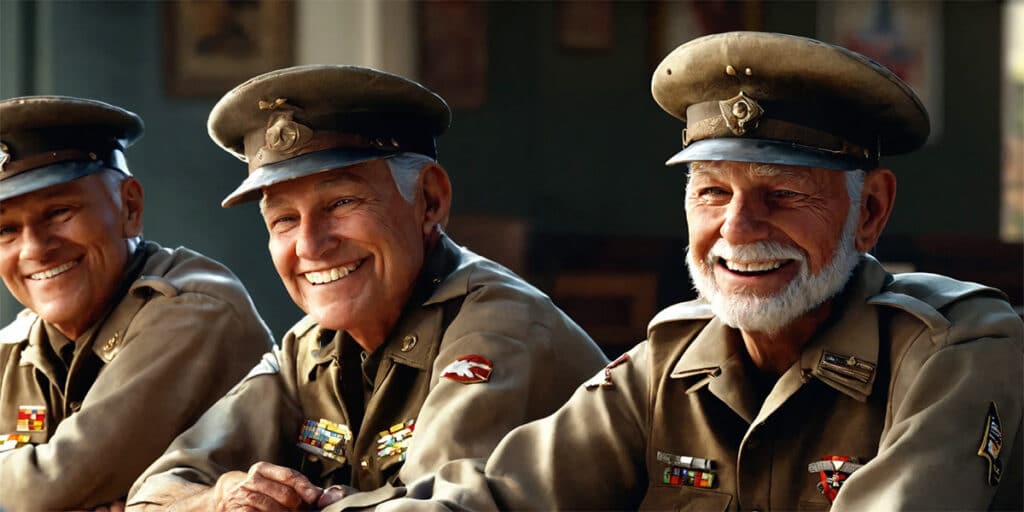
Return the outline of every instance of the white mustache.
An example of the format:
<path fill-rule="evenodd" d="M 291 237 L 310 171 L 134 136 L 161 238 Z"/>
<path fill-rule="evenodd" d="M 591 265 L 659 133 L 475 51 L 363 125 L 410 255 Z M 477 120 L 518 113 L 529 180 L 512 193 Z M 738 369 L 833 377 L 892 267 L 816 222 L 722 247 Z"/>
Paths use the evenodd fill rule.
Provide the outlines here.
<path fill-rule="evenodd" d="M 719 258 L 739 263 L 776 260 L 794 260 L 801 263 L 806 262 L 807 258 L 806 254 L 796 247 L 772 241 L 760 241 L 748 244 L 733 245 L 723 239 L 719 238 L 708 252 L 706 259 L 706 263 L 709 267 L 713 266 Z"/>

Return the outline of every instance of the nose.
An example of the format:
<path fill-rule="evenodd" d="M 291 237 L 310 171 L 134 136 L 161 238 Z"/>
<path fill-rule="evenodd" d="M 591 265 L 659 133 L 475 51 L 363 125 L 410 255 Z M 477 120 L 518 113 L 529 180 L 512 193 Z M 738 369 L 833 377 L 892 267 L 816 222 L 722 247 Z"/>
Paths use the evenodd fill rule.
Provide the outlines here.
<path fill-rule="evenodd" d="M 56 245 L 56 237 L 51 234 L 47 229 L 30 226 L 24 226 L 20 237 L 21 241 L 20 254 L 20 259 L 27 260 L 44 261 L 50 252 Z"/>
<path fill-rule="evenodd" d="M 767 219 L 769 212 L 768 206 L 762 198 L 755 194 L 739 192 L 733 195 L 726 210 L 725 218 L 720 229 L 720 233 L 723 239 L 734 245 L 738 245 L 755 242 L 767 238 L 769 230 Z"/>
<path fill-rule="evenodd" d="M 329 222 L 317 216 L 306 216 L 301 219 L 298 236 L 296 242 L 296 254 L 300 259 L 315 260 L 321 259 L 339 244 L 338 238 L 332 232 Z"/>

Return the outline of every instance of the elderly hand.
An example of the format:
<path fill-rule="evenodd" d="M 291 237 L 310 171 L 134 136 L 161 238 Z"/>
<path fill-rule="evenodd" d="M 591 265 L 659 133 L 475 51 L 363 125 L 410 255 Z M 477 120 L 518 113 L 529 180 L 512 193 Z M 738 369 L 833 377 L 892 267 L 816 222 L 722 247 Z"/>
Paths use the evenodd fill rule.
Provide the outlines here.
<path fill-rule="evenodd" d="M 314 485 L 303 475 L 296 470 L 260 461 L 251 467 L 247 473 L 236 471 L 226 473 L 219 478 L 213 490 L 213 509 L 218 512 L 239 510 L 278 511 L 297 510 L 304 505 L 314 505 L 325 491 Z"/>

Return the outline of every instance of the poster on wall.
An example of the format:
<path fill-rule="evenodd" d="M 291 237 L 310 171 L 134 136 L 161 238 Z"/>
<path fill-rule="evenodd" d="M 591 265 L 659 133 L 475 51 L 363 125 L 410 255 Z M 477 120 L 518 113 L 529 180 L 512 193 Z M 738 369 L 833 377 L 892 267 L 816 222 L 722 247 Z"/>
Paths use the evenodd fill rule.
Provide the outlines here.
<path fill-rule="evenodd" d="M 293 61 L 293 3 L 275 0 L 177 0 L 164 4 L 164 56 L 165 90 L 171 96 L 219 96 L 246 80 L 259 74 L 291 65 Z"/>
<path fill-rule="evenodd" d="M 897 2 L 889 0 L 843 1 L 826 1 L 819 3 L 818 38 L 845 47 L 869 57 L 887 67 L 903 80 L 918 94 L 928 111 L 931 121 L 929 144 L 938 140 L 942 126 L 942 82 L 941 78 L 942 48 L 942 4 L 938 2 Z"/>

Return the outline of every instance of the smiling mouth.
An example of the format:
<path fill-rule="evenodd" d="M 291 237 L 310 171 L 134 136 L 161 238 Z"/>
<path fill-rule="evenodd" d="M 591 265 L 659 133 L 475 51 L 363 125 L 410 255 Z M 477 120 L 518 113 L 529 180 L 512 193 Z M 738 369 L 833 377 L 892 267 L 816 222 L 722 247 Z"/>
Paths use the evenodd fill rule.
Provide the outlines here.
<path fill-rule="evenodd" d="M 762 261 L 740 262 L 718 258 L 717 263 L 733 273 L 743 276 L 758 276 L 770 274 L 786 266 L 795 261 L 791 259 Z"/>
<path fill-rule="evenodd" d="M 78 264 L 78 261 L 73 260 L 47 270 L 28 275 L 30 279 L 38 281 L 50 279 L 66 272 Z"/>
<path fill-rule="evenodd" d="M 341 279 L 349 275 L 361 266 L 365 259 L 361 259 L 353 263 L 322 271 L 317 271 L 307 272 L 303 274 L 307 281 L 314 285 L 320 285 L 330 283 Z"/>

